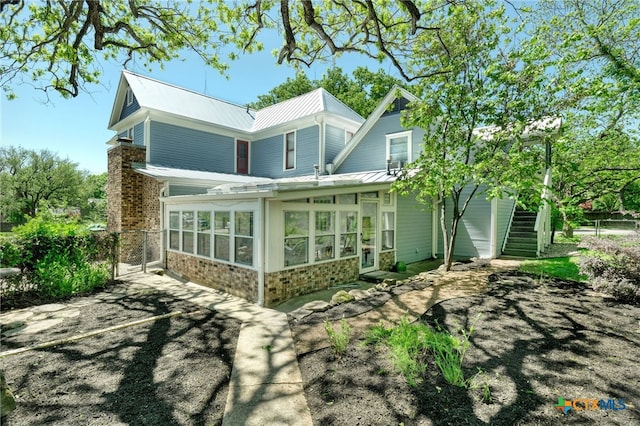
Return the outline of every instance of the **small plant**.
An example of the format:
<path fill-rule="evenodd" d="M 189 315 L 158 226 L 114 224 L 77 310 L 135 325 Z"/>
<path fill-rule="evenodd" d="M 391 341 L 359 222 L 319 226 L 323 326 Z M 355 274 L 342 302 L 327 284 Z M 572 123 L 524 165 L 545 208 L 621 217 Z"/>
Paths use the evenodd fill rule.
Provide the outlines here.
<path fill-rule="evenodd" d="M 486 381 L 482 387 L 483 392 L 482 399 L 485 404 L 491 404 L 494 402 L 489 385 Z"/>
<path fill-rule="evenodd" d="M 580 264 L 580 271 L 588 277 L 589 281 L 595 290 L 610 294 L 620 301 L 635 303 L 640 303 L 640 231 L 620 239 L 593 238 L 595 237 L 585 238 L 580 246 L 589 250 L 582 257 Z"/>
<path fill-rule="evenodd" d="M 432 338 L 429 342 L 430 348 L 435 358 L 436 365 L 438 366 L 448 383 L 461 387 L 468 387 L 469 383 L 464 377 L 462 366 L 463 361 L 470 344 L 469 340 L 471 335 L 475 332 L 475 323 L 479 317 L 478 317 L 467 331 L 461 327 L 457 327 L 456 331 L 456 335 L 448 333 L 438 326 L 438 333 L 433 333 Z"/>
<path fill-rule="evenodd" d="M 351 335 L 351 327 L 347 323 L 344 318 L 341 319 L 340 324 L 340 330 L 335 329 L 331 322 L 326 318 L 324 323 L 326 332 L 328 336 L 329 341 L 334 351 L 337 355 L 342 356 L 346 351 Z"/>

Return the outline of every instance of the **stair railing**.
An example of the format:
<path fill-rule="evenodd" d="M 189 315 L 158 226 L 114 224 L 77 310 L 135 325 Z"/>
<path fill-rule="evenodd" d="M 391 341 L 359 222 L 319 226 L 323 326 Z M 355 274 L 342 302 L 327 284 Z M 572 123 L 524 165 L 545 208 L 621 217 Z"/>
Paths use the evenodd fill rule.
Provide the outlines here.
<path fill-rule="evenodd" d="M 534 229 L 537 233 L 537 248 L 536 255 L 539 256 L 550 245 L 551 237 L 551 183 L 552 185 L 551 176 L 551 168 L 547 168 L 544 179 L 544 187 L 542 191 L 542 201 L 537 214 Z"/>
<path fill-rule="evenodd" d="M 517 199 L 515 199 L 513 204 L 510 215 L 507 228 L 503 240 L 501 253 L 504 253 L 509 237 L 511 231 L 511 227 L 513 223 L 514 217 L 516 211 L 517 205 Z"/>

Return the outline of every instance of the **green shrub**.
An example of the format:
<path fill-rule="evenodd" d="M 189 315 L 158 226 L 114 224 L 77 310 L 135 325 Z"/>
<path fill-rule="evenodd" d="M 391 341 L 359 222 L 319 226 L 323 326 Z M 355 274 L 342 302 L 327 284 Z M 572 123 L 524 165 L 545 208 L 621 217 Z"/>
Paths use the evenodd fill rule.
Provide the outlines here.
<path fill-rule="evenodd" d="M 21 255 L 21 248 L 18 243 L 15 239 L 4 239 L 0 244 L 0 267 L 6 268 L 11 267 L 17 267 L 20 265 Z"/>
<path fill-rule="evenodd" d="M 21 291 L 33 292 L 44 299 L 54 299 L 65 298 L 78 293 L 87 292 L 106 284 L 116 260 L 117 233 L 90 233 L 78 224 L 59 220 L 47 214 L 43 214 L 14 229 L 15 239 L 9 246 L 7 264 L 20 267 L 22 272 L 20 276 L 5 280 L 1 289 L 3 298 Z"/>
<path fill-rule="evenodd" d="M 340 330 L 335 329 L 327 317 L 324 323 L 326 332 L 328 336 L 329 341 L 335 353 L 340 356 L 344 354 L 350 340 L 351 334 L 351 328 L 346 322 L 344 318 L 341 319 L 340 326 Z"/>

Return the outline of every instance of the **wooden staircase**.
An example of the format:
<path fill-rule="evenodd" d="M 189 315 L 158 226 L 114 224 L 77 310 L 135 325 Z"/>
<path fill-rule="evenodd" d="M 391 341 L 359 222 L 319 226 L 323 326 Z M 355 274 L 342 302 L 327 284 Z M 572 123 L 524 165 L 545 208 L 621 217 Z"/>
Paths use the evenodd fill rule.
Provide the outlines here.
<path fill-rule="evenodd" d="M 534 258 L 537 257 L 537 233 L 534 229 L 537 215 L 537 213 L 516 209 L 505 247 L 503 252 L 503 256 Z"/>

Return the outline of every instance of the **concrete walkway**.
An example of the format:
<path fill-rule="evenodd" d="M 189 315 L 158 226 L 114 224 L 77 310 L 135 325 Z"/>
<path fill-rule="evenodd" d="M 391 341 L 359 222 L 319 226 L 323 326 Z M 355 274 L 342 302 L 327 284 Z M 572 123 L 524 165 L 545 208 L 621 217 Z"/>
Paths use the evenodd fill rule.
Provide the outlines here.
<path fill-rule="evenodd" d="M 312 425 L 312 420 L 304 393 L 303 384 L 292 337 L 286 314 L 271 309 L 263 308 L 236 297 L 188 282 L 184 283 L 165 275 L 136 273 L 118 278 L 123 281 L 147 286 L 219 312 L 242 322 L 237 344 L 223 421 L 223 425 Z"/>

